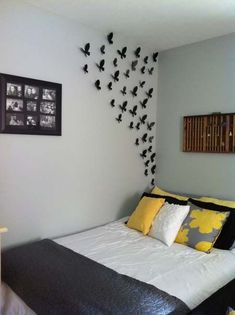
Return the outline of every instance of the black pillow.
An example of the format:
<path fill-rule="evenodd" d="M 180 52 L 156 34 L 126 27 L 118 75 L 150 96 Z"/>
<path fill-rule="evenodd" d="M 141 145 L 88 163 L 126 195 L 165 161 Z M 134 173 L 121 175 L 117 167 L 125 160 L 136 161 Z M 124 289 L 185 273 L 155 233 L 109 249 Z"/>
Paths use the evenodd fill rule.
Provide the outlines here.
<path fill-rule="evenodd" d="M 214 247 L 220 249 L 229 250 L 233 244 L 235 240 L 235 209 L 224 206 L 217 205 L 213 203 L 205 202 L 197 200 L 191 199 L 190 197 L 189 202 L 190 202 L 195 205 L 205 209 L 218 211 L 221 212 L 229 211 L 231 213 L 230 214 L 222 229 L 222 230 L 214 245 Z"/>
<path fill-rule="evenodd" d="M 166 196 L 155 194 L 148 193 L 144 192 L 141 198 L 141 200 L 144 196 L 154 198 L 161 198 L 166 199 L 164 200 L 170 204 L 187 205 L 188 201 L 186 200 L 180 200 L 176 198 L 170 196 Z"/>

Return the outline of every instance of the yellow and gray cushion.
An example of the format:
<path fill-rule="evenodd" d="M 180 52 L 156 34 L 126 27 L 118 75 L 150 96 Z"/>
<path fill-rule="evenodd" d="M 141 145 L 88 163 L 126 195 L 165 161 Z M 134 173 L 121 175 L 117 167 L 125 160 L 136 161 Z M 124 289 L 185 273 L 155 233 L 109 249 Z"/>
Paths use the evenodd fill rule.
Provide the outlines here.
<path fill-rule="evenodd" d="M 200 251 L 206 252 L 210 252 L 226 221 L 229 215 L 229 212 L 220 212 L 211 210 L 203 209 L 192 204 L 190 204 L 191 208 L 189 213 L 182 225 L 175 242 L 191 247 Z"/>
<path fill-rule="evenodd" d="M 226 315 L 235 315 L 235 310 L 233 310 L 230 306 L 227 311 Z"/>

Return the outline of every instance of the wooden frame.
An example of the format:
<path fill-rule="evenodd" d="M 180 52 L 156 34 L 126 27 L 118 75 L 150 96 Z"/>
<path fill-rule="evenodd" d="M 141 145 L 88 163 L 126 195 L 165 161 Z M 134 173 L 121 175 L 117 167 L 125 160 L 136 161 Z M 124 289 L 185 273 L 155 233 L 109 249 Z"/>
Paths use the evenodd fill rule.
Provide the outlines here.
<path fill-rule="evenodd" d="M 183 140 L 183 152 L 192 152 L 215 153 L 235 153 L 235 113 L 227 113 L 223 114 L 219 113 L 214 113 L 210 115 L 184 116 L 184 123 Z"/>
<path fill-rule="evenodd" d="M 43 135 L 54 135 L 61 136 L 61 100 L 62 86 L 61 84 L 38 80 L 1 73 L 0 76 L 0 108 L 1 112 L 0 127 L 0 132 L 3 133 L 20 134 Z"/>

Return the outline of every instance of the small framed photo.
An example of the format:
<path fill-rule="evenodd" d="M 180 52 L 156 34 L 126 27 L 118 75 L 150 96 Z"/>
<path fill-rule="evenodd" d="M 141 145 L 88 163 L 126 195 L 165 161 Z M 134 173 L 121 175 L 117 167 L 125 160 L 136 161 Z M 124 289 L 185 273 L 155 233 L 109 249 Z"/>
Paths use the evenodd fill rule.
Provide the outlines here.
<path fill-rule="evenodd" d="M 6 101 L 6 109 L 7 111 L 22 112 L 23 110 L 23 100 L 21 99 L 17 99 L 7 98 Z"/>
<path fill-rule="evenodd" d="M 1 110 L 0 129 L 1 133 L 23 134 L 42 135 L 61 135 L 61 102 L 62 86 L 61 84 L 27 78 L 0 73 L 0 112 Z"/>
<path fill-rule="evenodd" d="M 54 116 L 45 115 L 41 115 L 40 118 L 40 125 L 42 128 L 53 129 L 55 128 L 56 124 L 56 117 Z"/>
<path fill-rule="evenodd" d="M 42 98 L 44 100 L 48 100 L 55 101 L 56 97 L 56 91 L 52 89 L 43 89 L 43 93 Z"/>
<path fill-rule="evenodd" d="M 6 122 L 7 126 L 21 127 L 24 126 L 24 116 L 23 114 L 13 113 L 8 113 L 6 116 Z"/>
<path fill-rule="evenodd" d="M 37 100 L 39 97 L 39 87 L 32 86 L 28 85 L 25 85 L 24 97 L 27 98 Z"/>
<path fill-rule="evenodd" d="M 37 111 L 37 102 L 35 101 L 26 101 L 26 107 L 27 111 L 33 112 Z"/>
<path fill-rule="evenodd" d="M 7 83 L 7 96 L 18 97 L 22 97 L 22 86 L 21 84 Z"/>
<path fill-rule="evenodd" d="M 55 115 L 56 111 L 56 104 L 55 102 L 43 101 L 42 103 L 41 101 L 40 108 L 40 112 L 44 114 L 48 114 Z"/>

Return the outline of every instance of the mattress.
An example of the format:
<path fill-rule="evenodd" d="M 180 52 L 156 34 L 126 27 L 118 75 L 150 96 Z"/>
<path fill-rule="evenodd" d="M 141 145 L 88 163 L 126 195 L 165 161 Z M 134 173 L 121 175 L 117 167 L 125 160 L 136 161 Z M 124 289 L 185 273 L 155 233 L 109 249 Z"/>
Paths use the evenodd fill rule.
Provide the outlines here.
<path fill-rule="evenodd" d="M 53 240 L 54 241 L 72 250 L 88 257 L 118 272 L 153 285 L 166 292 L 177 297 L 186 303 L 190 309 L 194 308 L 216 291 L 234 278 L 235 278 L 235 250 L 228 251 L 215 249 L 209 254 L 197 251 L 191 248 L 176 243 L 169 247 L 157 240 L 149 237 L 127 227 L 124 223 L 124 219 L 88 231 Z"/>

